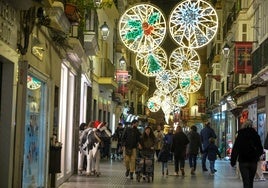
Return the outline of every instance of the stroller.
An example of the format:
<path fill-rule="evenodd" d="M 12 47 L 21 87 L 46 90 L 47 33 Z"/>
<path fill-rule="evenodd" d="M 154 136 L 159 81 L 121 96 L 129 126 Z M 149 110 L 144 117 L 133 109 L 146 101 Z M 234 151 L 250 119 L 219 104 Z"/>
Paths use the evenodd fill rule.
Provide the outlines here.
<path fill-rule="evenodd" d="M 136 178 L 138 182 L 140 182 L 142 178 L 145 181 L 150 182 L 154 180 L 154 152 L 152 151 L 149 152 L 139 151 L 136 160 Z"/>

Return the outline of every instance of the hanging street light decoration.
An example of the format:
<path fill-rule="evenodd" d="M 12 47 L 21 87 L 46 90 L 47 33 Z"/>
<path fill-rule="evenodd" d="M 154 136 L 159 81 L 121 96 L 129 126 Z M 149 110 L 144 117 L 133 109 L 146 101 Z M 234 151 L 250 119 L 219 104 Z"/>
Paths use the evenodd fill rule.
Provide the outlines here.
<path fill-rule="evenodd" d="M 189 94 L 198 91 L 202 84 L 202 78 L 198 72 L 201 65 L 200 58 L 195 49 L 200 48 L 208 44 L 216 35 L 218 27 L 218 17 L 214 8 L 204 0 L 184 0 L 176 5 L 172 10 L 169 17 L 168 24 L 169 31 L 172 38 L 180 47 L 174 49 L 168 59 L 165 50 L 160 47 L 165 37 L 167 28 L 165 18 L 159 8 L 151 4 L 145 3 L 140 3 L 126 10 L 119 20 L 119 35 L 122 42 L 128 49 L 136 53 L 136 64 L 137 70 L 147 77 L 155 77 L 155 83 L 157 88 L 152 97 L 148 99 L 147 106 L 151 112 L 156 112 L 161 108 L 164 113 L 167 124 L 171 114 L 180 113 L 180 108 L 186 106 L 189 101 Z M 166 65 L 169 64 L 168 70 Z"/>
<path fill-rule="evenodd" d="M 157 75 L 161 71 L 166 69 L 168 63 L 167 59 L 167 55 L 165 51 L 161 47 L 157 47 L 153 52 L 145 53 L 138 53 L 136 56 L 136 66 L 139 71 L 144 75 L 148 77 L 153 77 Z"/>
<path fill-rule="evenodd" d="M 182 47 L 179 47 L 172 52 L 169 59 L 169 66 L 171 70 L 172 71 L 177 75 L 180 77 L 184 77 L 189 76 L 194 73 L 198 72 L 200 67 L 200 59 L 197 52 L 194 49 Z"/>
<path fill-rule="evenodd" d="M 158 88 L 163 91 L 163 92 L 167 94 L 171 92 L 177 88 L 178 84 L 178 79 L 176 75 L 172 71 L 168 70 L 163 70 L 157 75 L 155 81 L 157 89 Z"/>
<path fill-rule="evenodd" d="M 194 73 L 196 74 L 193 74 L 189 76 L 185 77 L 181 77 L 179 80 L 179 84 L 181 89 L 185 92 L 189 93 L 193 93 L 197 92 L 200 88 L 202 84 L 202 79 L 199 73 Z"/>
<path fill-rule="evenodd" d="M 172 100 L 176 106 L 181 107 L 182 107 L 186 106 L 189 100 L 189 94 L 180 89 L 176 89 L 172 94 Z"/>
<path fill-rule="evenodd" d="M 175 42 L 181 46 L 192 48 L 198 48 L 202 47 L 206 45 L 213 39 L 217 32 L 218 26 L 218 17 L 216 12 L 214 8 L 210 4 L 203 0 L 185 0 L 178 4 L 172 11 L 169 18 L 169 30 L 171 35 Z"/>
<path fill-rule="evenodd" d="M 164 17 L 161 11 L 156 7 L 150 4 L 146 4 L 142 3 L 132 7 L 126 10 L 124 14 L 121 17 L 119 21 L 119 34 L 122 41 L 126 47 L 132 51 L 139 53 L 144 53 L 152 51 L 160 45 L 164 39 L 166 32 L 166 22 Z"/>
<path fill-rule="evenodd" d="M 156 96 L 152 96 L 154 97 L 149 98 L 147 104 L 148 109 L 152 112 L 156 112 L 159 111 L 159 110 L 161 107 L 160 103 L 161 105 L 161 103 L 159 99 L 158 100 Z"/>

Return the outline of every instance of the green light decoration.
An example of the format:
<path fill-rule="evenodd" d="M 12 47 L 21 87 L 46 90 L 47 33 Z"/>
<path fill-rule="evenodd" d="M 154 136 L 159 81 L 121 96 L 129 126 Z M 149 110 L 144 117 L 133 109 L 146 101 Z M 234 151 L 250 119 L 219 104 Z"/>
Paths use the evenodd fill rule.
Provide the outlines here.
<path fill-rule="evenodd" d="M 151 4 L 145 3 L 141 3 L 126 10 L 120 18 L 119 23 L 119 35 L 121 40 L 126 47 L 130 50 L 137 53 L 148 53 L 156 49 L 163 41 L 165 37 L 166 31 L 166 22 L 165 18 L 159 8 Z"/>
<path fill-rule="evenodd" d="M 175 105 L 179 107 L 181 107 L 186 106 L 189 100 L 189 95 L 186 91 L 185 93 L 182 89 L 176 89 L 172 94 L 172 100 Z"/>
<path fill-rule="evenodd" d="M 150 25 L 154 25 L 159 19 L 160 18 L 160 14 L 156 12 L 155 12 L 151 14 L 149 18 L 148 22 Z"/>
<path fill-rule="evenodd" d="M 189 93 L 193 93 L 199 90 L 202 84 L 202 79 L 199 73 L 195 73 L 187 77 L 181 77 L 179 80 L 179 85 L 183 91 Z"/>
<path fill-rule="evenodd" d="M 129 20 L 128 23 L 129 27 L 133 29 L 132 30 L 128 32 L 127 33 L 125 36 L 127 40 L 136 40 L 136 39 L 141 37 L 143 34 L 142 25 L 140 21 L 134 20 Z"/>
<path fill-rule="evenodd" d="M 160 104 L 159 106 L 160 102 L 159 100 L 156 96 L 152 96 L 154 97 L 149 98 L 147 104 L 148 109 L 152 112 L 157 112 L 160 108 Z"/>
<path fill-rule="evenodd" d="M 144 75 L 148 77 L 154 77 L 162 71 L 166 69 L 168 62 L 167 55 L 165 51 L 161 47 L 157 47 L 156 49 L 148 53 L 137 53 L 135 61 L 136 63 L 137 70 L 141 72 Z"/>
<path fill-rule="evenodd" d="M 155 57 L 151 54 L 148 56 L 149 66 L 149 72 L 152 73 L 156 73 L 161 71 L 162 69 L 162 68 Z"/>

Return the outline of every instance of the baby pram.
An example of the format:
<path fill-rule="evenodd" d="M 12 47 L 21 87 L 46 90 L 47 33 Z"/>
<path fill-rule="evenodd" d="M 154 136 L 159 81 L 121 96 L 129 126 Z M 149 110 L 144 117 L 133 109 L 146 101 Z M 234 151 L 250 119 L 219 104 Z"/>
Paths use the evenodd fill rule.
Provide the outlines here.
<path fill-rule="evenodd" d="M 142 179 L 148 182 L 152 181 L 153 183 L 154 175 L 154 152 L 147 152 L 139 151 L 137 156 L 136 163 L 136 178 L 139 183 L 141 180 Z"/>

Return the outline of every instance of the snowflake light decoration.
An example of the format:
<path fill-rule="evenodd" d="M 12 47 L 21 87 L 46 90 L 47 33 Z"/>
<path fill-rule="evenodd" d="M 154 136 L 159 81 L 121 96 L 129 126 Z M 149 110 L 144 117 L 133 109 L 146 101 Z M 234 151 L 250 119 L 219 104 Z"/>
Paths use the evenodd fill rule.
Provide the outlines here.
<path fill-rule="evenodd" d="M 172 71 L 168 70 L 163 70 L 157 75 L 155 80 L 156 86 L 157 88 L 167 94 L 175 90 L 178 85 L 178 81 L 177 77 Z"/>
<path fill-rule="evenodd" d="M 126 47 L 132 51 L 142 53 L 150 52 L 159 46 L 162 42 L 165 36 L 166 32 L 166 22 L 164 17 L 161 11 L 156 7 L 150 4 L 143 3 L 132 7 L 126 10 L 125 12 L 121 17 L 119 21 L 119 32 L 120 38 Z"/>
<path fill-rule="evenodd" d="M 185 0 L 177 5 L 172 11 L 169 18 L 169 28 L 172 38 L 180 45 L 185 47 L 194 48 L 199 48 L 206 45 L 213 39 L 217 32 L 218 26 L 218 17 L 216 12 L 214 8 L 210 4 L 203 0 Z"/>
<path fill-rule="evenodd" d="M 171 70 L 177 75 L 181 77 L 184 77 L 189 76 L 194 73 L 198 72 L 198 71 L 200 67 L 200 59 L 197 53 L 194 49 L 182 47 L 179 47 L 172 52 L 169 59 L 169 65 Z"/>

